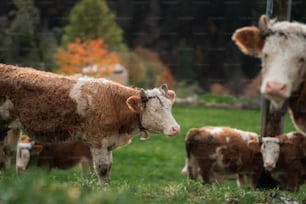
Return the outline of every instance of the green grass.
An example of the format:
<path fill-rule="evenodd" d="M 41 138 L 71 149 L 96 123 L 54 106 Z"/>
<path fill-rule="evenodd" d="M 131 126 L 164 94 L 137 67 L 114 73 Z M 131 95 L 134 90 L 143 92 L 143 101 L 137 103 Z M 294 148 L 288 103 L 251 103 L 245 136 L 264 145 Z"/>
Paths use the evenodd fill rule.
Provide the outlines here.
<path fill-rule="evenodd" d="M 178 136 L 169 138 L 161 135 L 150 135 L 149 141 L 140 141 L 138 137 L 134 138 L 132 143 L 113 152 L 113 158 L 114 161 L 111 173 L 112 182 L 110 186 L 101 186 L 94 175 L 83 175 L 78 167 L 67 171 L 54 170 L 48 175 L 44 170 L 33 168 L 18 177 L 13 170 L 9 172 L 0 172 L 0 203 L 63 203 L 67 204 L 71 203 L 75 204 L 82 203 L 122 203 L 126 204 L 133 203 L 228 203 L 281 203 L 280 198 L 282 196 L 302 201 L 306 201 L 305 188 L 303 187 L 298 193 L 289 193 L 285 191 L 280 191 L 276 189 L 263 191 L 259 190 L 252 191 L 245 189 L 238 189 L 234 181 L 226 181 L 222 184 L 215 184 L 211 186 L 204 186 L 197 182 L 188 181 L 180 172 L 184 164 L 185 157 L 184 142 L 185 135 L 189 128 L 194 127 L 200 127 L 205 125 L 224 126 L 228 126 L 251 131 L 259 132 L 260 128 L 260 112 L 256 110 L 232 110 L 212 109 L 201 107 L 180 107 L 176 106 L 173 110 L 174 115 L 181 126 L 181 132 Z M 285 132 L 294 130 L 288 116 L 285 116 Z"/>

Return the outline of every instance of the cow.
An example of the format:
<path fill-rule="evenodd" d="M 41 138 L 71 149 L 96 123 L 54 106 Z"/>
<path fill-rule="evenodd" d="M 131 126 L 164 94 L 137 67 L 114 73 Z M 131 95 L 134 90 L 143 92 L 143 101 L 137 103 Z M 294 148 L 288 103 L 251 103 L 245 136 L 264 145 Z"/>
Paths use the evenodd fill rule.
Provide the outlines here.
<path fill-rule="evenodd" d="M 236 174 L 238 188 L 239 187 L 244 188 L 249 187 L 253 190 L 256 186 L 259 178 L 263 169 L 262 160 L 260 150 L 259 139 L 258 134 L 227 127 L 219 127 L 206 126 L 199 128 L 191 128 L 187 133 L 185 139 L 185 144 L 187 156 L 187 170 L 189 179 L 196 180 L 199 175 L 201 176 L 203 184 L 210 184 L 219 178 L 224 177 L 231 177 Z M 182 173 L 186 172 L 185 167 L 182 172 Z"/>
<path fill-rule="evenodd" d="M 6 135 L 4 139 L 0 144 L 0 169 L 4 169 L 7 170 L 11 168 L 11 164 L 13 160 L 16 155 L 16 148 L 20 135 L 20 130 L 18 129 L 11 129 L 5 133 L 3 134 Z"/>
<path fill-rule="evenodd" d="M 18 172 L 19 169 L 24 170 L 28 167 L 29 162 L 31 158 L 36 157 L 37 167 L 46 167 L 49 172 L 54 168 L 63 169 L 63 170 L 72 168 L 81 163 L 82 167 L 83 173 L 87 173 L 93 169 L 91 153 L 89 148 L 87 144 L 81 141 L 71 141 L 59 143 L 49 143 L 45 144 L 33 142 L 31 139 L 24 141 L 26 139 L 23 139 L 22 144 L 29 143 L 34 143 L 27 148 L 22 145 L 18 144 L 18 148 L 23 148 L 27 153 L 23 152 L 23 154 L 19 154 L 16 159 L 16 164 L 23 164 L 23 166 L 19 166 L 19 168 L 16 168 Z M 18 152 L 21 152 L 23 150 L 18 149 Z M 29 137 L 24 135 L 22 138 Z M 30 157 L 26 156 L 30 154 Z M 24 157 L 22 156 L 27 155 Z"/>
<path fill-rule="evenodd" d="M 297 191 L 301 185 L 305 183 L 306 173 L 306 139 L 305 135 L 300 132 L 292 132 L 273 137 L 263 137 L 261 143 L 261 149 L 263 160 L 263 164 L 265 169 L 269 171 L 274 179 L 279 182 L 279 188 L 283 190 L 293 191 Z"/>
<path fill-rule="evenodd" d="M 166 84 L 161 85 L 160 87 L 147 90 L 129 87 L 110 81 L 103 79 L 99 79 L 83 78 L 77 79 L 67 76 L 61 76 L 57 74 L 35 70 L 31 68 L 23 68 L 16 66 L 0 64 L 0 124 L 3 128 L 11 128 L 22 129 L 36 141 L 53 142 L 84 140 L 89 145 L 93 160 L 94 169 L 100 183 L 110 183 L 110 171 L 112 163 L 112 151 L 129 143 L 135 134 L 142 132 L 142 138 L 147 138 L 146 132 L 163 134 L 169 136 L 174 136 L 179 133 L 180 127 L 172 115 L 171 111 L 175 98 L 175 91 L 169 90 Z"/>
<path fill-rule="evenodd" d="M 260 58 L 262 63 L 262 81 L 260 91 L 271 103 L 273 112 L 280 110 L 283 105 L 288 103 L 290 114 L 293 122 L 297 130 L 306 133 L 306 84 L 305 80 L 306 72 L 306 25 L 296 22 L 281 21 L 271 20 L 267 15 L 262 15 L 260 18 L 258 27 L 252 26 L 244 27 L 236 30 L 233 35 L 232 38 L 243 53 L 255 57 Z M 274 117 L 282 118 L 282 113 Z M 274 119 L 274 121 L 281 121 L 278 119 Z M 275 135 L 266 135 L 269 136 L 277 136 Z"/>

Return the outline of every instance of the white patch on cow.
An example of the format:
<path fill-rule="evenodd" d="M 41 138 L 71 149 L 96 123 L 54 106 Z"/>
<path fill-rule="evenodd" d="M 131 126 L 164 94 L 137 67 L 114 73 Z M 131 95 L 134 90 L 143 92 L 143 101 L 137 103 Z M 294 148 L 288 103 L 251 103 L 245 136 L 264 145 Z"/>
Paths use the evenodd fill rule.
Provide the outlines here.
<path fill-rule="evenodd" d="M 7 99 L 6 100 L 0 107 L 0 116 L 3 120 L 7 120 L 10 119 L 11 115 L 10 117 L 10 110 L 12 110 L 14 106 L 11 100 Z"/>
<path fill-rule="evenodd" d="M 85 116 L 87 112 L 87 111 L 91 105 L 92 101 L 92 96 L 90 95 L 85 96 L 87 95 L 82 94 L 82 89 L 83 85 L 90 83 L 94 81 L 94 79 L 90 78 L 80 78 L 70 91 L 69 95 L 72 99 L 76 101 L 77 105 L 77 113 L 80 115 Z"/>
<path fill-rule="evenodd" d="M 297 132 L 290 132 L 286 134 L 286 135 L 288 139 L 292 139 L 297 136 L 294 134 Z"/>
<path fill-rule="evenodd" d="M 242 131 L 237 129 L 235 130 L 238 131 L 238 132 L 241 136 L 244 141 L 248 141 L 254 138 L 254 137 L 257 138 L 258 138 L 258 135 L 254 133 L 246 131 Z"/>
<path fill-rule="evenodd" d="M 104 78 L 98 78 L 100 79 L 96 79 L 104 84 L 110 83 L 110 81 Z"/>
<path fill-rule="evenodd" d="M 226 142 L 229 143 L 231 139 L 230 137 L 226 137 Z"/>
<path fill-rule="evenodd" d="M 221 127 L 217 127 L 215 128 L 209 129 L 209 133 L 212 135 L 217 135 L 223 132 L 225 130 Z"/>
<path fill-rule="evenodd" d="M 208 155 L 208 158 L 212 160 L 213 160 L 217 161 L 215 162 L 218 169 L 224 169 L 225 167 L 224 162 L 223 164 L 224 155 L 222 153 L 222 149 L 226 148 L 225 146 L 221 147 L 220 145 L 219 147 L 217 147 L 214 154 L 212 154 Z"/>
<path fill-rule="evenodd" d="M 13 121 L 8 125 L 8 128 L 13 129 L 23 129 L 23 125 L 21 123 L 19 119 L 17 119 Z"/>
<path fill-rule="evenodd" d="M 304 37 L 302 36 L 306 34 L 306 26 L 302 24 L 298 23 L 280 22 L 275 23 L 271 23 L 269 26 L 269 30 L 276 33 L 271 35 L 266 38 L 262 52 L 262 56 L 263 76 L 262 82 L 260 90 L 265 96 L 271 100 L 273 105 L 277 108 L 280 108 L 284 102 L 285 99 L 291 96 L 292 93 L 298 89 L 304 78 L 306 71 L 306 65 L 305 61 L 306 55 L 306 42 Z M 266 94 L 266 90 L 267 84 L 275 82 L 281 84 L 285 84 L 286 88 L 282 97 L 274 94 Z M 284 33 L 284 35 L 279 35 L 280 32 Z"/>

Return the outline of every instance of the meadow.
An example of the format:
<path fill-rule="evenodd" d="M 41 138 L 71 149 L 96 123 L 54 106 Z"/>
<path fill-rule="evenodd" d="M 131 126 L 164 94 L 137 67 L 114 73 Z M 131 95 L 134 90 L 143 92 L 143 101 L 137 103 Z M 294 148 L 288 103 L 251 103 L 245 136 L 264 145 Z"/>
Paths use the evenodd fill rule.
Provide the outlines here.
<path fill-rule="evenodd" d="M 190 181 L 180 173 L 184 165 L 185 160 L 184 137 L 189 128 L 207 125 L 219 126 L 228 126 L 260 133 L 260 110 L 234 110 L 214 109 L 203 107 L 175 106 L 172 111 L 176 119 L 181 126 L 181 133 L 175 137 L 168 137 L 150 134 L 150 140 L 142 141 L 136 136 L 130 144 L 113 152 L 113 165 L 111 173 L 112 180 L 111 185 L 101 186 L 94 175 L 83 175 L 79 167 L 66 171 L 54 170 L 49 174 L 43 169 L 32 167 L 26 172 L 17 176 L 14 170 L 7 172 L 0 172 L 0 203 L 59 203 L 72 204 L 84 203 L 88 204 L 105 203 L 127 204 L 132 203 L 245 203 L 284 203 L 283 200 L 294 200 L 306 203 L 305 186 L 295 193 L 291 193 L 277 189 L 267 190 L 258 189 L 254 191 L 247 189 L 238 189 L 234 181 L 225 181 L 221 184 L 214 184 L 209 186 L 203 185 L 199 182 Z M 284 121 L 284 131 L 288 132 L 294 129 L 287 114 Z"/>

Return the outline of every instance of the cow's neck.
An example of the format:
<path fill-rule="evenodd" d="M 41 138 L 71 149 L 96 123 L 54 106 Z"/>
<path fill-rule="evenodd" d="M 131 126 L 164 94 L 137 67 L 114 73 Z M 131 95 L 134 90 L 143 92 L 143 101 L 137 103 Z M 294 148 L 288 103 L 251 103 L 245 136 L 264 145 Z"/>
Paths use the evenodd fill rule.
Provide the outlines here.
<path fill-rule="evenodd" d="M 306 132 L 306 125 L 305 127 L 306 119 L 306 80 L 304 80 L 303 85 L 302 83 L 300 90 L 296 92 L 292 94 L 292 95 L 289 99 L 289 108 L 291 112 L 291 116 L 293 119 L 294 124 L 296 128 L 301 130 L 304 132 Z"/>

